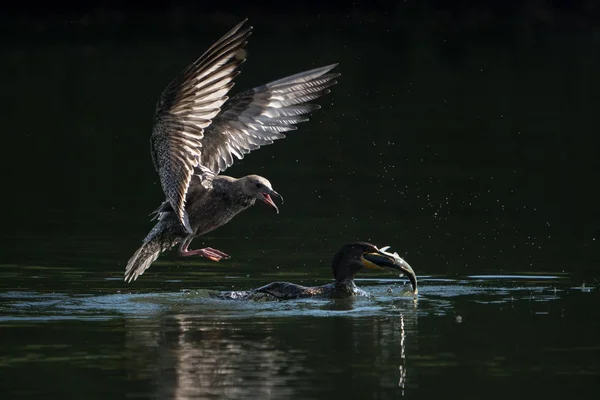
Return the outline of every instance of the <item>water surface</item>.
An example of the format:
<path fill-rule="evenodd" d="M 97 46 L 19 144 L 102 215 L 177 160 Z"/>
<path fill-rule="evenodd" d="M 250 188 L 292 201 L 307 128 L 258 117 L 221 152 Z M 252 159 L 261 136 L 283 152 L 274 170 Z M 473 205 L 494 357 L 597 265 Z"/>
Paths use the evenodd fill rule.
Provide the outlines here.
<path fill-rule="evenodd" d="M 570 393 L 584 393 L 596 385 L 600 376 L 600 347 L 597 340 L 599 312 L 589 305 L 599 302 L 597 287 L 584 286 L 563 275 L 479 275 L 459 277 L 419 276 L 420 290 L 418 298 L 400 295 L 406 280 L 383 275 L 358 279 L 358 285 L 368 290 L 373 297 L 338 300 L 303 300 L 283 302 L 251 302 L 218 300 L 208 297 L 208 289 L 198 289 L 186 278 L 177 291 L 117 290 L 110 288 L 124 285 L 118 280 L 86 275 L 86 282 L 70 282 L 74 277 L 65 272 L 63 286 L 90 284 L 89 290 L 65 291 L 8 290 L 0 294 L 0 326 L 2 330 L 0 369 L 5 382 L 2 390 L 20 398 L 53 395 L 65 398 L 77 393 L 93 398 L 328 398 L 394 398 L 413 395 L 442 396 L 450 391 L 469 396 L 499 397 L 513 393 L 559 398 Z M 204 275 L 214 289 L 252 287 L 247 278 L 214 273 Z M 3 271 L 18 267 L 3 266 Z"/>

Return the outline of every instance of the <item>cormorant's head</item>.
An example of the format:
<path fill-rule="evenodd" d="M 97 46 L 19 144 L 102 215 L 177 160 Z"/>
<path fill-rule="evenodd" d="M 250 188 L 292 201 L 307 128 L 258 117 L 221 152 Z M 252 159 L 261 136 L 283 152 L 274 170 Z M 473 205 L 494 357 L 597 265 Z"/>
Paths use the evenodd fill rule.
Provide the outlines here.
<path fill-rule="evenodd" d="M 260 200 L 273 207 L 278 214 L 279 211 L 271 196 L 276 196 L 280 198 L 283 203 L 283 197 L 272 189 L 271 183 L 266 178 L 256 175 L 249 175 L 240 179 L 243 181 L 242 185 L 244 193 L 250 197 Z"/>
<path fill-rule="evenodd" d="M 390 253 L 386 251 L 390 246 L 379 249 L 375 246 L 369 243 L 363 242 L 357 242 L 345 245 L 335 254 L 332 265 L 334 276 L 337 282 L 350 279 L 354 279 L 355 274 L 363 268 L 392 270 L 404 274 L 410 281 L 412 287 L 415 294 L 418 292 L 416 275 L 410 265 L 395 253 Z"/>

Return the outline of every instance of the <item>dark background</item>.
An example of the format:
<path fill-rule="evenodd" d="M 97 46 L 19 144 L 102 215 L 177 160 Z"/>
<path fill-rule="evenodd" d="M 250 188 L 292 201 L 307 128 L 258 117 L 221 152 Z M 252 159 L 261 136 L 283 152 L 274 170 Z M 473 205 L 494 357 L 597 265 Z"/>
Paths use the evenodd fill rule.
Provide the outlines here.
<path fill-rule="evenodd" d="M 593 280 L 599 264 L 598 113 L 600 28 L 599 7 L 595 1 L 527 1 L 287 2 L 158 2 L 140 3 L 115 1 L 71 3 L 0 2 L 2 117 L 3 230 L 0 251 L 5 263 L 70 264 L 95 260 L 94 266 L 116 276 L 151 226 L 146 216 L 164 199 L 148 151 L 155 101 L 170 79 L 236 23 L 247 17 L 255 28 L 248 45 L 248 59 L 232 93 L 307 69 L 336 62 L 342 75 L 330 95 L 318 101 L 324 107 L 285 140 L 255 152 L 226 172 L 236 177 L 255 172 L 267 177 L 286 200 L 278 217 L 259 205 L 215 232 L 206 243 L 219 249 L 219 239 L 236 241 L 238 247 L 222 249 L 252 263 L 244 248 L 293 254 L 289 268 L 301 268 L 304 254 L 319 254 L 324 264 L 336 247 L 355 238 L 393 245 L 422 274 L 452 274 L 516 272 L 562 272 Z M 282 263 L 274 260 L 267 269 Z"/>

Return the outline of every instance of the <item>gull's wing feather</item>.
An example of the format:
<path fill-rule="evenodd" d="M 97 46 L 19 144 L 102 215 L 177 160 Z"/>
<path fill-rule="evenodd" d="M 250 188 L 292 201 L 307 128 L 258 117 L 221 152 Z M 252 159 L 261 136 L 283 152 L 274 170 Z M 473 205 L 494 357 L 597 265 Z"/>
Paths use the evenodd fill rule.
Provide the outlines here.
<path fill-rule="evenodd" d="M 218 174 L 233 164 L 234 157 L 241 159 L 251 151 L 285 137 L 282 132 L 298 129 L 295 125 L 308 120 L 306 114 L 319 108 L 319 105 L 306 103 L 329 93 L 329 88 L 337 83 L 336 78 L 341 74 L 329 72 L 338 65 L 334 64 L 296 74 L 241 93 L 233 97 L 224 104 L 223 109 L 213 120 L 212 124 L 205 129 L 204 136 L 201 141 L 202 147 L 201 164 Z"/>
<path fill-rule="evenodd" d="M 188 232 L 192 232 L 185 209 L 186 194 L 191 177 L 201 158 L 202 148 L 202 141 L 205 131 L 228 98 L 227 94 L 233 85 L 233 80 L 239 73 L 238 68 L 244 60 L 245 53 L 243 49 L 252 27 L 241 28 L 246 21 L 242 21 L 215 43 L 198 59 L 183 70 L 164 90 L 157 105 L 151 143 L 151 151 L 154 164 L 160 178 L 161 185 L 168 201 L 176 212 L 178 218 Z"/>

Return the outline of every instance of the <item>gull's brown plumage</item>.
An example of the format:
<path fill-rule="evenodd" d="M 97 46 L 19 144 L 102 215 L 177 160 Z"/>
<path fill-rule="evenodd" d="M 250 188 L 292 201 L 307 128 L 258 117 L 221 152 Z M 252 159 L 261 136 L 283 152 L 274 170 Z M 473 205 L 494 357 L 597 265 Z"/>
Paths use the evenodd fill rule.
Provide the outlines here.
<path fill-rule="evenodd" d="M 167 199 L 158 210 L 161 217 L 140 248 L 127 263 L 125 280 L 134 280 L 146 270 L 160 253 L 181 242 L 183 255 L 198 254 L 199 250 L 188 251 L 187 246 L 192 239 L 226 223 L 238 213 L 252 205 L 263 194 L 278 195 L 265 178 L 251 175 L 239 179 L 217 175 L 233 164 L 234 157 L 240 159 L 251 151 L 285 137 L 284 132 L 297 129 L 295 125 L 308 120 L 306 114 L 321 107 L 305 103 L 329 93 L 329 88 L 337 83 L 338 73 L 330 73 L 335 64 L 299 73 L 243 92 L 229 99 L 226 95 L 233 84 L 232 80 L 239 73 L 237 69 L 244 60 L 244 46 L 252 28 L 242 28 L 244 20 L 224 36 L 196 61 L 186 68 L 164 91 L 157 106 L 156 118 L 151 141 L 153 160 Z M 254 181 L 264 183 L 261 190 L 248 187 L 242 192 L 239 185 Z"/>
<path fill-rule="evenodd" d="M 175 211 L 180 221 L 188 232 L 192 231 L 185 209 L 186 192 L 194 169 L 201 161 L 203 132 L 211 123 L 213 118 L 220 112 L 220 108 L 228 99 L 227 94 L 233 86 L 233 80 L 239 73 L 238 68 L 244 60 L 243 55 L 243 47 L 246 43 L 246 38 L 250 35 L 252 26 L 241 30 L 244 20 L 221 38 L 198 59 L 183 70 L 164 90 L 157 105 L 151 143 L 152 158 L 160 179 L 161 185 L 169 202 Z"/>
<path fill-rule="evenodd" d="M 254 204 L 258 192 L 272 191 L 270 184 L 266 179 L 255 175 L 251 175 L 237 179 L 227 176 L 213 174 L 205 170 L 202 177 L 194 173 L 187 194 L 186 211 L 190 216 L 190 222 L 193 232 L 187 233 L 179 221 L 177 216 L 169 202 L 165 201 L 156 211 L 158 221 L 144 240 L 142 245 L 131 258 L 126 266 L 125 280 L 130 282 L 142 274 L 160 254 L 180 243 L 180 254 L 185 255 L 201 254 L 202 250 L 188 250 L 187 248 L 192 239 L 209 232 L 228 222 L 236 215 Z M 213 252 L 217 252 L 215 256 L 218 259 L 227 257 L 227 255 L 217 250 L 208 248 Z M 255 188 L 257 183 L 264 185 L 259 189 Z"/>

